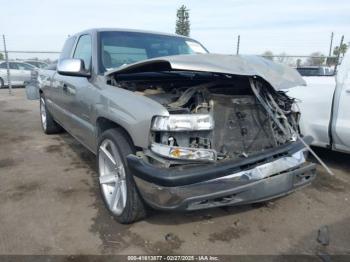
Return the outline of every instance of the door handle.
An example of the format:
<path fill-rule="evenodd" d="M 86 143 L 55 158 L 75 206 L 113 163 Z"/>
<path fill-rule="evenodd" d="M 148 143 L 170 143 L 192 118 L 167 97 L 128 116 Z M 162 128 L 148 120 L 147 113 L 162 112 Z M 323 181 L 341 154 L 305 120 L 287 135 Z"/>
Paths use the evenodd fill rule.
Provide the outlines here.
<path fill-rule="evenodd" d="M 63 84 L 63 89 L 62 87 L 63 91 L 67 92 L 68 90 L 68 88 L 66 84 Z"/>

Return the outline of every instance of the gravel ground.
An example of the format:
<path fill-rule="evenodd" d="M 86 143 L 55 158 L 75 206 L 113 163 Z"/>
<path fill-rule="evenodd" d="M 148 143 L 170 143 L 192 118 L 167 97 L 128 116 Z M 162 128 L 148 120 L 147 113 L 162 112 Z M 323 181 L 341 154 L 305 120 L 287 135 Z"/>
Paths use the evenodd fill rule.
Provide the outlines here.
<path fill-rule="evenodd" d="M 26 101 L 24 89 L 16 89 L 11 97 L 6 89 L 0 91 L 0 254 L 214 254 L 316 254 L 320 252 L 332 254 L 350 254 L 350 155 L 337 153 L 322 149 L 316 150 L 335 173 L 334 178 L 327 175 L 322 168 L 318 166 L 319 174 L 313 184 L 290 195 L 267 203 L 236 207 L 229 207 L 186 213 L 169 213 L 154 211 L 146 220 L 130 225 L 120 225 L 110 217 L 103 205 L 98 189 L 95 156 L 66 133 L 48 136 L 43 134 L 40 126 L 38 101 Z M 329 228 L 329 246 L 324 246 L 317 242 L 318 229 L 325 225 Z"/>

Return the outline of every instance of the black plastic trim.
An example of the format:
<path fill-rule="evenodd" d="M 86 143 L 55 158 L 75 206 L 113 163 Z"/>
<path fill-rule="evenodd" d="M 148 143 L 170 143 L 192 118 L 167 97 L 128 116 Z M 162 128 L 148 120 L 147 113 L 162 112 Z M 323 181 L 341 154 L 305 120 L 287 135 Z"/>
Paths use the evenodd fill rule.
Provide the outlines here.
<path fill-rule="evenodd" d="M 260 153 L 258 153 L 247 158 L 237 159 L 229 161 L 204 164 L 193 166 L 182 166 L 167 168 L 156 167 L 146 162 L 141 158 L 134 155 L 127 156 L 128 167 L 133 175 L 143 180 L 162 186 L 171 187 L 188 185 L 222 177 L 250 168 L 252 168 L 257 165 L 272 161 L 292 154 L 306 147 L 299 140 L 281 146 L 277 148 L 272 148 Z M 305 137 L 304 142 L 311 143 L 312 139 L 311 137 Z"/>

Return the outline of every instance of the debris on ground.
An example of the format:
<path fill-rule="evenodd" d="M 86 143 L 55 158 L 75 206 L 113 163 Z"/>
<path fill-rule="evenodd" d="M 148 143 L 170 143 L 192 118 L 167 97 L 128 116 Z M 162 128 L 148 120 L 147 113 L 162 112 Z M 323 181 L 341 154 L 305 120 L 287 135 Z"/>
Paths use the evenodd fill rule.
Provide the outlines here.
<path fill-rule="evenodd" d="M 177 235 L 176 237 L 173 233 L 169 233 L 165 235 L 165 240 L 168 241 L 173 241 L 177 239 Z"/>
<path fill-rule="evenodd" d="M 237 226 L 235 227 L 239 226 L 240 222 L 239 218 L 237 219 L 233 222 L 234 226 Z"/>
<path fill-rule="evenodd" d="M 321 229 L 318 230 L 318 234 L 317 241 L 321 244 L 325 246 L 329 245 L 329 230 L 327 225 L 325 225 L 319 228 Z"/>

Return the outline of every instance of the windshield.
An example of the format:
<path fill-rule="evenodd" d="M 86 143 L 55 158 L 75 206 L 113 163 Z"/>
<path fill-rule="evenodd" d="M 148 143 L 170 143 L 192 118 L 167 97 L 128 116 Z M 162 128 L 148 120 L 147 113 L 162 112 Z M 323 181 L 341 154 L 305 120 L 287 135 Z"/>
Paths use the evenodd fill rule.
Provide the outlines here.
<path fill-rule="evenodd" d="M 101 72 L 127 64 L 135 63 L 139 61 L 157 57 L 186 54 L 207 53 L 209 52 L 198 42 L 192 39 L 174 36 L 161 35 L 148 33 L 128 32 L 117 32 L 100 32 L 100 56 Z"/>

